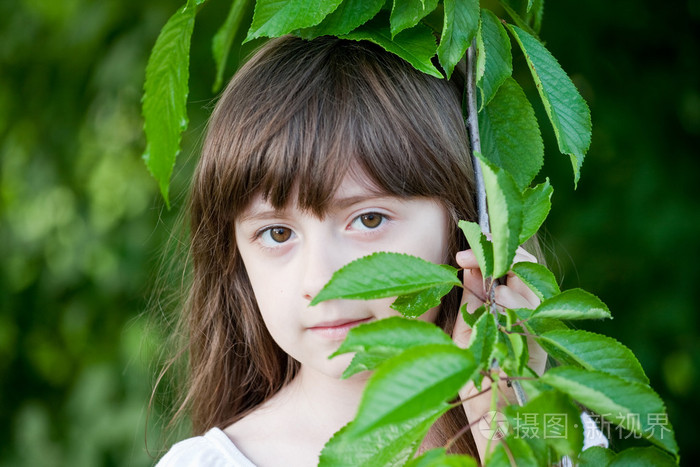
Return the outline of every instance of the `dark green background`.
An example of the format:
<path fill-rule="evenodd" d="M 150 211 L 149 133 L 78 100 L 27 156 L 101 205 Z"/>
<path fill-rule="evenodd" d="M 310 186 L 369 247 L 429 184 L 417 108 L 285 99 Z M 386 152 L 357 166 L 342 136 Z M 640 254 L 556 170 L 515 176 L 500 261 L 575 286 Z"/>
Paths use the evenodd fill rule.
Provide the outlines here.
<path fill-rule="evenodd" d="M 163 245 L 174 229 L 175 210 L 167 212 L 139 157 L 144 147 L 139 103 L 146 59 L 160 28 L 181 3 L 173 0 L 64 0 L 27 0 L 0 3 L 0 440 L 0 465 L 54 466 L 148 465 L 153 462 L 144 449 L 146 415 L 163 328 L 149 324 L 148 303 Z M 595 130 L 578 189 L 574 193 L 569 159 L 557 153 L 550 127 L 542 125 L 548 147 L 545 168 L 555 187 L 554 208 L 542 237 L 565 288 L 580 286 L 600 296 L 612 309 L 615 320 L 590 324 L 586 327 L 614 336 L 634 350 L 667 405 L 681 449 L 682 464 L 693 465 L 700 459 L 697 431 L 700 348 L 697 312 L 700 297 L 696 267 L 700 254 L 699 170 L 700 114 L 700 3 L 696 1 L 659 2 L 547 1 L 542 37 L 590 102 Z M 212 0 L 200 12 L 194 35 L 190 103 L 191 121 L 172 191 L 176 209 L 180 207 L 212 97 L 213 67 L 208 39 L 226 14 L 226 0 Z M 158 440 L 161 405 L 155 406 L 148 438 Z M 527 76 L 517 76 L 530 93 L 533 88 Z"/>

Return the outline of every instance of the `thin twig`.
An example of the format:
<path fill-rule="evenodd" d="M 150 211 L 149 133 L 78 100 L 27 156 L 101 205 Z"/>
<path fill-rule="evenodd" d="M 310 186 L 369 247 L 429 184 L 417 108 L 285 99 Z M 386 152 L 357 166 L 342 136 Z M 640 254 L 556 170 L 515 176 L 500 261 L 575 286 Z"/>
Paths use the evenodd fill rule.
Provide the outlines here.
<path fill-rule="evenodd" d="M 478 118 L 476 78 L 476 39 L 475 37 L 467 51 L 466 94 L 467 108 L 466 122 L 471 143 L 472 161 L 476 184 L 478 219 L 480 227 L 483 233 L 490 233 L 490 228 L 484 180 L 479 161 L 475 154 L 481 152 L 481 148 Z M 490 312 L 497 316 L 498 312 L 495 302 L 495 287 L 498 283 L 487 277 L 487 288 L 490 299 Z M 526 401 L 526 395 L 519 383 L 514 382 L 513 387 L 517 401 L 522 406 Z M 499 368 L 495 359 L 491 366 L 492 371 Z"/>
<path fill-rule="evenodd" d="M 512 382 L 524 380 L 529 381 L 533 381 L 538 379 L 539 378 L 531 377 L 514 377 L 506 376 L 504 377 L 500 377 L 500 381 Z"/>
<path fill-rule="evenodd" d="M 484 182 L 480 164 L 475 152 L 481 153 L 481 148 L 479 128 L 476 89 L 476 39 L 473 39 L 471 45 L 467 51 L 467 71 L 466 82 L 467 112 L 466 121 L 471 145 L 473 170 L 474 170 L 477 195 L 477 201 L 478 219 L 482 232 L 489 233 L 490 231 Z"/>
<path fill-rule="evenodd" d="M 457 433 L 450 438 L 444 446 L 447 451 L 454 443 L 458 439 L 477 424 L 484 418 L 486 414 L 485 414 L 480 417 L 474 421 L 461 428 Z"/>
<path fill-rule="evenodd" d="M 491 391 L 491 386 L 487 388 L 482 390 L 477 393 L 463 399 L 461 399 L 451 404 L 452 409 L 453 408 L 457 407 L 465 402 L 477 397 L 478 397 L 490 391 Z"/>

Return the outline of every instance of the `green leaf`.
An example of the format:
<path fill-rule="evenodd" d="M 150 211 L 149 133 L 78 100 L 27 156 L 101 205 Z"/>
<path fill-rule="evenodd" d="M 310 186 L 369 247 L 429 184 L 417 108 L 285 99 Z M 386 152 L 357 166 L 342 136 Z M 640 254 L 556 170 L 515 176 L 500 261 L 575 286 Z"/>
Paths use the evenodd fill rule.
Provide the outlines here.
<path fill-rule="evenodd" d="M 509 345 L 508 347 L 512 356 L 512 360 L 506 360 L 506 370 L 511 372 L 509 374 L 521 375 L 526 364 L 528 355 L 527 351 L 526 338 L 520 334 L 514 333 L 510 333 L 505 336 L 507 336 Z"/>
<path fill-rule="evenodd" d="M 426 451 L 420 456 L 409 461 L 404 467 L 477 467 L 477 461 L 472 457 L 464 455 L 447 455 L 445 447 L 441 447 Z"/>
<path fill-rule="evenodd" d="M 494 262 L 493 278 L 503 277 L 510 269 L 516 251 L 519 245 L 518 241 L 522 225 L 522 195 L 515 182 L 509 173 L 493 165 L 484 159 L 480 153 L 474 152 L 480 161 L 487 198 L 488 209 L 492 238 Z"/>
<path fill-rule="evenodd" d="M 478 111 L 481 111 L 484 105 L 483 98 L 483 91 L 481 88 L 481 84 L 485 71 L 485 62 L 486 57 L 485 46 L 482 32 L 483 26 L 483 20 L 479 25 L 476 37 L 476 49 L 475 78 L 477 85 L 477 89 L 481 91 L 481 94 L 477 95 Z"/>
<path fill-rule="evenodd" d="M 437 52 L 440 63 L 445 71 L 447 78 L 450 78 L 456 64 L 461 60 L 476 34 L 479 26 L 479 0 L 444 0 L 444 20 L 440 42 Z"/>
<path fill-rule="evenodd" d="M 519 241 L 522 245 L 537 232 L 546 218 L 551 208 L 551 198 L 553 193 L 553 189 L 548 178 L 545 182 L 540 184 L 533 188 L 526 188 L 523 194 L 524 215 L 523 216 L 523 226 Z"/>
<path fill-rule="evenodd" d="M 391 34 L 388 28 L 382 24 L 381 18 L 376 18 L 346 35 L 340 36 L 341 39 L 358 40 L 368 40 L 382 47 L 386 50 L 402 58 L 408 62 L 415 68 L 425 73 L 438 78 L 443 78 L 442 74 L 433 66 L 431 59 L 435 55 L 437 46 L 431 30 L 426 26 L 419 24 L 412 28 L 403 31 L 392 38 Z"/>
<path fill-rule="evenodd" d="M 493 246 L 482 232 L 480 226 L 473 222 L 460 220 L 458 224 L 466 238 L 470 248 L 474 253 L 480 268 L 484 277 L 490 277 L 493 273 Z"/>
<path fill-rule="evenodd" d="M 532 317 L 534 310 L 523 308 L 514 310 L 525 327 L 531 334 L 539 335 L 552 330 L 569 329 L 569 326 L 559 319 L 553 318 L 534 318 Z"/>
<path fill-rule="evenodd" d="M 500 4 L 508 14 L 516 25 L 522 29 L 526 30 L 529 33 L 534 36 L 538 34 L 530 26 L 527 21 L 523 19 L 509 3 L 511 2 L 500 0 Z"/>
<path fill-rule="evenodd" d="M 151 52 L 146 69 L 142 110 L 145 122 L 144 127 L 147 143 L 143 158 L 150 172 L 159 184 L 161 193 L 169 209 L 169 185 L 176 157 L 180 150 L 181 133 L 187 128 L 188 122 L 186 106 L 188 93 L 189 63 L 190 42 L 195 20 L 196 10 L 195 1 L 189 0 L 187 4 L 180 9 L 170 18 L 162 29 Z"/>
<path fill-rule="evenodd" d="M 594 446 L 582 452 L 578 459 L 580 467 L 602 467 L 613 466 L 620 467 L 624 466 L 647 467 L 658 467 L 675 466 L 679 464 L 670 456 L 664 452 L 653 446 L 645 447 L 634 447 L 626 449 L 616 454 L 612 450 L 603 448 L 598 446 Z"/>
<path fill-rule="evenodd" d="M 260 37 L 278 37 L 296 30 L 317 25 L 340 5 L 342 0 L 257 0 L 251 26 L 244 42 Z"/>
<path fill-rule="evenodd" d="M 512 57 L 510 40 L 500 20 L 490 10 L 481 9 L 481 27 L 480 34 L 483 50 L 478 60 L 483 60 L 483 76 L 477 81 L 477 85 L 482 92 L 481 106 L 485 106 L 491 101 L 502 84 L 512 73 Z"/>
<path fill-rule="evenodd" d="M 530 15 L 530 22 L 532 25 L 533 32 L 538 35 L 541 29 L 544 7 L 544 0 L 534 0 L 532 9 Z"/>
<path fill-rule="evenodd" d="M 431 344 L 440 344 L 447 345 L 452 344 L 451 338 L 441 329 L 434 324 L 424 321 L 408 319 L 396 316 L 376 321 L 372 321 L 353 328 L 349 332 L 346 338 L 338 349 L 330 356 L 332 357 L 350 352 L 363 352 L 372 351 L 377 347 L 394 349 L 399 352 L 418 345 Z"/>
<path fill-rule="evenodd" d="M 541 465 L 531 447 L 525 440 L 511 435 L 499 441 L 487 459 L 486 466 L 508 466 L 515 465 L 518 467 L 538 467 Z M 514 458 L 516 464 L 511 464 L 509 454 Z"/>
<path fill-rule="evenodd" d="M 529 0 L 525 1 L 515 0 L 500 0 L 508 3 L 513 12 L 519 12 L 519 22 L 516 21 L 515 24 L 524 29 L 531 34 L 536 36 L 539 32 L 541 28 L 541 23 L 543 14 L 544 0 Z M 526 27 L 522 27 L 523 23 Z"/>
<path fill-rule="evenodd" d="M 608 466 L 615 456 L 615 454 L 612 450 L 598 446 L 591 446 L 580 454 L 578 458 L 580 467 L 604 467 Z"/>
<path fill-rule="evenodd" d="M 310 39 L 324 35 L 331 35 L 338 36 L 346 34 L 370 20 L 380 11 L 385 2 L 384 0 L 345 0 L 339 5 L 337 9 L 330 14 L 319 24 L 313 27 L 304 29 L 300 31 L 300 35 L 305 38 Z"/>
<path fill-rule="evenodd" d="M 438 265 L 414 256 L 398 253 L 379 252 L 358 259 L 344 266 L 333 274 L 330 280 L 309 304 L 312 306 L 329 299 L 371 299 L 384 298 L 415 293 L 438 286 L 447 284 L 461 286 L 460 282 L 457 278 L 457 269 L 444 265 Z"/>
<path fill-rule="evenodd" d="M 434 35 L 437 37 L 441 36 L 444 19 L 444 9 L 442 3 L 438 2 L 436 9 L 431 12 L 420 21 L 421 23 L 430 28 Z"/>
<path fill-rule="evenodd" d="M 516 26 L 508 26 L 524 53 L 543 103 L 552 124 L 558 143 L 560 152 L 570 155 L 575 175 L 575 184 L 580 176 L 580 170 L 591 139 L 591 120 L 589 108 L 571 80 L 548 50 L 534 37 Z"/>
<path fill-rule="evenodd" d="M 360 435 L 354 434 L 354 421 L 347 425 L 338 432 L 327 442 L 320 455 L 319 467 L 338 467 L 343 466 L 352 467 L 368 465 L 384 466 L 403 465 L 412 458 L 420 443 L 436 420 L 451 407 L 447 404 L 442 404 L 408 420 L 400 423 L 383 426 Z"/>
<path fill-rule="evenodd" d="M 359 435 L 385 425 L 404 422 L 452 398 L 465 383 L 476 367 L 474 359 L 469 351 L 458 348 L 454 344 L 446 345 L 429 344 L 410 348 L 398 356 L 391 359 L 378 367 L 370 378 L 363 394 L 357 416 L 352 424 L 352 434 Z"/>
<path fill-rule="evenodd" d="M 476 309 L 473 314 L 467 311 L 467 304 L 465 303 L 460 309 L 461 314 L 464 320 L 470 328 L 473 327 L 476 322 L 486 310 L 486 307 L 483 305 Z"/>
<path fill-rule="evenodd" d="M 677 456 L 678 450 L 671 426 L 668 422 L 666 410 L 662 400 L 653 390 L 646 385 L 598 371 L 576 368 L 569 366 L 562 366 L 548 370 L 539 380 L 569 395 L 578 402 L 592 410 L 611 422 L 629 431 L 644 437 L 649 441 Z"/>
<path fill-rule="evenodd" d="M 555 330 L 544 333 L 536 340 L 554 358 L 566 364 L 579 366 L 586 369 L 596 370 L 615 375 L 619 377 L 647 385 L 649 381 L 637 359 L 632 351 L 614 339 L 609 337 L 582 330 Z"/>
<path fill-rule="evenodd" d="M 561 392 L 550 390 L 541 393 L 521 407 L 510 406 L 505 409 L 505 413 L 514 429 L 520 438 L 527 439 L 531 438 L 543 440 L 547 444 L 555 449 L 560 456 L 568 455 L 575 456 L 581 451 L 583 444 L 583 429 L 578 408 L 573 404 L 570 398 Z"/>
<path fill-rule="evenodd" d="M 390 358 L 399 354 L 402 350 L 391 348 L 375 347 L 371 351 L 358 353 L 354 355 L 350 363 L 341 376 L 342 379 L 346 379 L 358 373 L 365 371 L 371 371 Z"/>
<path fill-rule="evenodd" d="M 394 0 L 390 18 L 391 36 L 394 37 L 400 32 L 406 29 L 411 28 L 418 24 L 421 19 L 427 15 L 437 7 L 437 0 Z"/>
<path fill-rule="evenodd" d="M 416 320 L 411 320 L 399 317 L 392 317 L 385 319 L 371 322 L 352 328 L 341 345 L 329 358 L 345 353 L 356 352 L 355 356 L 343 375 L 345 378 L 362 371 L 375 369 L 381 363 L 409 348 L 420 345 L 431 344 L 439 344 L 448 345 L 452 344 L 451 338 L 442 330 L 434 324 Z"/>
<path fill-rule="evenodd" d="M 447 284 L 430 288 L 416 293 L 399 296 L 392 304 L 391 308 L 400 312 L 404 317 L 414 318 L 419 316 L 430 309 L 440 305 L 442 297 L 451 291 L 454 286 L 453 284 Z"/>
<path fill-rule="evenodd" d="M 476 362 L 480 368 L 487 369 L 490 367 L 490 362 L 494 347 L 498 339 L 498 328 L 495 317 L 490 313 L 483 313 L 473 326 L 470 341 L 469 349 L 472 353 Z"/>
<path fill-rule="evenodd" d="M 594 319 L 611 318 L 610 312 L 606 305 L 596 296 L 581 289 L 571 289 L 546 300 L 539 305 L 537 309 L 533 312 L 532 317 L 543 318 L 552 318 L 572 320 L 583 319 Z"/>
<path fill-rule="evenodd" d="M 650 446 L 648 447 L 635 447 L 624 450 L 616 454 L 612 461 L 607 465 L 610 467 L 625 467 L 629 466 L 640 467 L 669 467 L 678 465 L 674 458 L 662 451 L 654 447 Z"/>
<path fill-rule="evenodd" d="M 514 310 L 506 309 L 507 321 L 507 327 L 510 332 L 506 334 L 508 341 L 508 346 L 512 359 L 506 361 L 506 372 L 511 371 L 507 374 L 516 375 L 522 375 L 523 371 L 529 360 L 529 354 L 527 346 L 527 340 L 523 333 L 523 329 L 521 325 L 513 326 L 520 319 Z"/>
<path fill-rule="evenodd" d="M 222 85 L 223 81 L 223 77 L 227 60 L 231 47 L 233 41 L 240 29 L 242 22 L 247 16 L 249 9 L 252 4 L 249 0 L 233 0 L 225 22 L 215 34 L 212 41 L 212 52 L 216 65 L 216 75 L 215 82 L 213 86 L 213 92 L 218 92 Z"/>
<path fill-rule="evenodd" d="M 536 294 L 540 300 L 545 300 L 561 293 L 555 278 L 551 271 L 544 266 L 536 263 L 528 262 L 520 262 L 513 265 L 512 270 L 521 281 Z"/>
<path fill-rule="evenodd" d="M 492 100 L 478 115 L 483 155 L 492 164 L 507 171 L 515 179 L 520 192 L 526 188 L 541 169 L 544 158 L 544 148 L 537 121 L 533 109 L 523 91 L 513 78 L 507 77 Z"/>

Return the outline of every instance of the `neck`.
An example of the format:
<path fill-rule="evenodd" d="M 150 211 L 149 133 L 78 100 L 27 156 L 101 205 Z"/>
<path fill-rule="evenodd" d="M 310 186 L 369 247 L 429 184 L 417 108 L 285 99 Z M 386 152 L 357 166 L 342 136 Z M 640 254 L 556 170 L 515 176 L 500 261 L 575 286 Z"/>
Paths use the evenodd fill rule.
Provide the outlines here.
<path fill-rule="evenodd" d="M 296 410 L 301 418 L 307 419 L 311 429 L 317 428 L 325 432 L 330 431 L 328 437 L 353 419 L 357 411 L 361 396 L 369 374 L 359 374 L 347 379 L 334 378 L 320 373 L 303 365 L 299 373 L 284 391 L 290 402 L 296 404 Z"/>

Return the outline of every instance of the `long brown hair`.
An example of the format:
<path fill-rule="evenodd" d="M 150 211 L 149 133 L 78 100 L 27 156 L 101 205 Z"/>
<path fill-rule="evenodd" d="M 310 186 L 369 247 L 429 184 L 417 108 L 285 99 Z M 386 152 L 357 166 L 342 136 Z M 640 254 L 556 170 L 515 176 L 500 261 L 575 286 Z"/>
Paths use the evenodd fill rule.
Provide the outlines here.
<path fill-rule="evenodd" d="M 224 427 L 241 418 L 279 391 L 296 373 L 299 365 L 276 345 L 264 325 L 236 245 L 233 224 L 235 216 L 246 208 L 253 195 L 262 194 L 275 208 L 292 202 L 321 216 L 347 171 L 361 169 L 382 192 L 401 197 L 429 197 L 441 200 L 454 221 L 449 260 L 454 262 L 454 253 L 468 246 L 457 230 L 457 219 L 475 220 L 473 180 L 468 141 L 462 117 L 460 85 L 423 74 L 395 56 L 370 43 L 346 41 L 328 37 L 307 41 L 292 36 L 271 40 L 238 71 L 222 95 L 212 115 L 191 191 L 189 210 L 191 238 L 192 282 L 181 320 L 187 330 L 188 384 L 177 413 L 189 413 L 195 435 L 214 427 Z M 449 334 L 457 316 L 461 291 L 456 289 L 443 300 L 436 322 Z M 450 411 L 432 431 L 443 442 L 467 423 L 462 409 Z M 453 445 L 456 451 L 476 453 L 470 435 Z"/>

